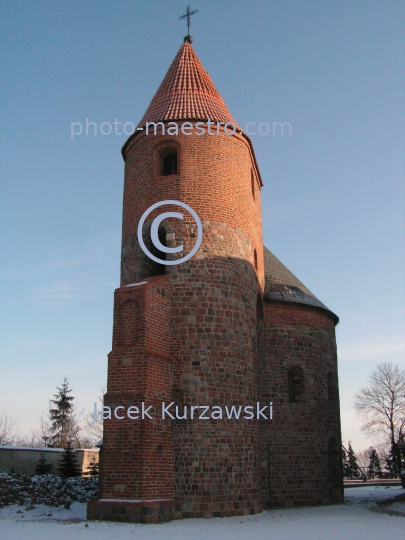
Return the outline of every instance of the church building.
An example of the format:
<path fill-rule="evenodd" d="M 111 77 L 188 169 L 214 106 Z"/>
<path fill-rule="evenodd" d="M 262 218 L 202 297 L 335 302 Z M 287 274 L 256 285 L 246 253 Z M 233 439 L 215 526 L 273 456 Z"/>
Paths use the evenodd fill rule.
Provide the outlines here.
<path fill-rule="evenodd" d="M 88 502 L 88 518 L 144 523 L 183 518 L 241 516 L 259 513 L 266 508 L 319 505 L 343 502 L 340 417 L 335 326 L 339 319 L 262 244 L 261 193 L 263 182 L 250 138 L 234 119 L 194 51 L 191 36 L 187 35 L 141 121 L 121 150 L 125 164 L 120 288 L 115 290 L 112 350 L 108 356 L 108 383 L 103 405 L 113 412 L 105 421 L 100 474 L 100 499 Z M 188 252 L 201 242 L 193 257 L 176 264 Z M 202 236 L 195 218 L 186 208 L 191 208 L 202 222 Z"/>

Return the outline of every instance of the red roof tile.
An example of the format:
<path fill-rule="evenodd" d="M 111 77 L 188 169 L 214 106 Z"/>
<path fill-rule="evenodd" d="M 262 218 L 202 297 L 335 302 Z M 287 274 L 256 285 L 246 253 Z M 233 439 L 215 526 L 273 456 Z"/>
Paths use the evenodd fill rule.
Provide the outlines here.
<path fill-rule="evenodd" d="M 144 127 L 146 122 L 152 122 L 176 120 L 205 120 L 209 119 L 216 122 L 232 122 L 240 132 L 241 129 L 233 118 L 207 72 L 206 72 L 190 44 L 186 40 L 179 50 L 142 119 L 137 127 Z"/>
<path fill-rule="evenodd" d="M 233 123 L 238 131 L 248 142 L 259 178 L 260 186 L 263 184 L 251 140 L 233 118 L 211 79 L 199 60 L 190 43 L 186 40 L 179 50 L 149 106 L 143 117 L 134 132 L 128 139 L 121 150 L 124 160 L 127 147 L 136 135 L 140 133 L 137 128 L 144 128 L 147 122 L 152 122 L 182 120 L 198 120 L 205 121 L 209 119 L 214 122 Z"/>

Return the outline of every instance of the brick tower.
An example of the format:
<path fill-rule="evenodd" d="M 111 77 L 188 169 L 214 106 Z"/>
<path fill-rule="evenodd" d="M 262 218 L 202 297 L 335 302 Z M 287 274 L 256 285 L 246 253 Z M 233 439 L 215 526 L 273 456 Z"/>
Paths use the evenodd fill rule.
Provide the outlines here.
<path fill-rule="evenodd" d="M 186 38 L 139 125 L 122 148 L 125 165 L 121 274 L 121 286 L 115 291 L 112 353 L 108 355 L 108 386 L 103 405 L 118 413 L 105 421 L 101 463 L 100 500 L 88 502 L 88 519 L 152 522 L 184 517 L 206 517 L 245 515 L 260 512 L 264 507 L 339 502 L 343 494 L 340 461 L 341 444 L 334 315 L 263 246 L 260 191 L 263 184 L 250 140 L 233 118 Z M 185 253 L 159 251 L 152 241 L 154 219 L 164 212 L 179 212 L 179 207 L 170 203 L 149 212 L 141 232 L 146 248 L 162 262 L 155 262 L 142 251 L 137 234 L 138 224 L 147 209 L 161 201 L 180 201 L 195 210 L 203 225 L 202 242 L 195 256 L 180 264 L 172 264 Z M 167 216 L 155 231 L 162 247 L 192 249 L 198 235 L 195 219 L 183 208 L 184 219 Z M 255 412 L 258 401 L 270 417 L 270 401 L 273 405 L 274 419 L 211 417 L 201 420 L 199 407 L 252 406 Z M 161 417 L 162 403 L 172 403 L 171 416 Z M 142 419 L 142 408 L 152 407 L 146 415 Z"/>

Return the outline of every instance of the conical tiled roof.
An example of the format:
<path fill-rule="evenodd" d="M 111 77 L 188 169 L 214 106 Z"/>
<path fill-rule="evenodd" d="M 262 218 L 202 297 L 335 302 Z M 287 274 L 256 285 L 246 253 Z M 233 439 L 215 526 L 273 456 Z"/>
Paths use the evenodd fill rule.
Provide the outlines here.
<path fill-rule="evenodd" d="M 185 41 L 179 50 L 148 108 L 134 132 L 123 145 L 121 152 L 125 161 L 126 150 L 134 137 L 143 132 L 146 122 L 160 122 L 181 120 L 188 121 L 208 121 L 226 123 L 233 123 L 238 133 L 244 137 L 248 142 L 261 187 L 263 184 L 253 146 L 249 137 L 236 122 L 232 116 L 219 93 L 216 89 L 208 73 L 203 67 L 189 42 Z"/>
<path fill-rule="evenodd" d="M 179 50 L 142 119 L 137 127 L 144 127 L 147 122 L 152 122 L 178 120 L 205 120 L 209 119 L 215 122 L 232 122 L 240 132 L 241 130 L 230 113 L 209 75 L 203 67 L 190 43 L 185 41 Z"/>
<path fill-rule="evenodd" d="M 264 300 L 270 301 L 273 300 L 306 304 L 326 310 L 334 316 L 336 323 L 339 321 L 338 317 L 332 312 L 294 275 L 264 246 L 265 285 L 264 294 Z"/>

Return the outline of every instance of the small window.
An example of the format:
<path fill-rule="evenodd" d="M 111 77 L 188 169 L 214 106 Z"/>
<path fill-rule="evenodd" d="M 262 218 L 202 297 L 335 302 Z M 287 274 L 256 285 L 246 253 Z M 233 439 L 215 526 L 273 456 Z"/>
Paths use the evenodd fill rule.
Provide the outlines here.
<path fill-rule="evenodd" d="M 303 373 L 301 368 L 297 367 L 292 367 L 288 372 L 288 387 L 289 403 L 297 403 L 302 401 L 303 393 Z"/>
<path fill-rule="evenodd" d="M 257 252 L 255 248 L 254 250 L 254 263 L 255 269 L 257 272 L 258 268 L 258 265 Z"/>
<path fill-rule="evenodd" d="M 255 199 L 255 180 L 253 170 L 251 170 L 251 187 L 253 199 Z"/>
<path fill-rule="evenodd" d="M 177 152 L 173 152 L 163 158 L 163 166 L 162 175 L 166 176 L 169 175 L 173 175 L 177 174 Z"/>

